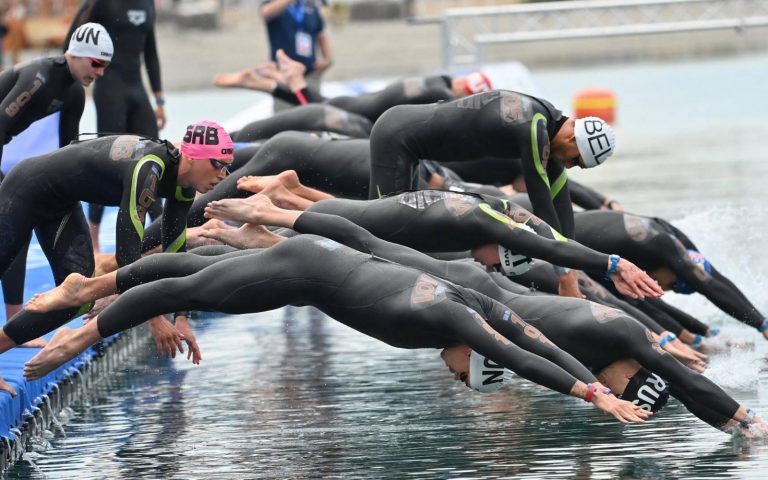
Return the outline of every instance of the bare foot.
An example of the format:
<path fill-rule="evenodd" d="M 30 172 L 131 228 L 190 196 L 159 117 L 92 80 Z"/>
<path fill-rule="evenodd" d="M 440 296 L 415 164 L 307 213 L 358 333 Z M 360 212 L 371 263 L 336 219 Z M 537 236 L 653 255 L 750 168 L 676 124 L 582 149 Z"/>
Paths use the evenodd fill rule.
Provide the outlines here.
<path fill-rule="evenodd" d="M 244 70 L 244 71 L 232 73 L 217 74 L 213 79 L 213 84 L 222 88 L 242 88 L 268 92 L 272 92 L 276 85 L 275 81 L 259 75 L 252 70 Z"/>
<path fill-rule="evenodd" d="M 239 228 L 234 228 L 210 229 L 201 233 L 202 236 L 218 240 L 233 247 L 240 249 L 267 248 L 281 241 L 284 237 L 274 234 L 261 225 L 247 223 Z"/>
<path fill-rule="evenodd" d="M 252 176 L 244 176 L 237 180 L 237 187 L 242 190 L 250 191 L 254 193 L 260 193 L 267 196 L 275 205 L 281 208 L 295 210 L 304 210 L 311 206 L 312 202 L 292 191 L 291 188 L 296 189 L 306 188 L 300 184 L 297 174 L 294 170 L 287 170 L 275 176 L 264 176 L 260 177 Z"/>
<path fill-rule="evenodd" d="M 26 348 L 41 348 L 45 347 L 48 343 L 48 341 L 42 337 L 35 339 L 27 342 L 21 345 L 19 345 L 19 347 Z"/>
<path fill-rule="evenodd" d="M 258 194 L 246 198 L 217 200 L 209 203 L 205 209 L 205 217 L 223 220 L 232 220 L 247 223 L 258 224 L 262 224 L 262 213 L 267 209 L 273 206 L 269 198 Z"/>
<path fill-rule="evenodd" d="M 84 287 L 87 280 L 86 276 L 76 273 L 72 273 L 66 277 L 64 281 L 58 286 L 53 289 L 43 293 L 36 294 L 26 305 L 26 309 L 31 312 L 42 313 L 78 306 L 84 303 L 79 294 Z"/>
<path fill-rule="evenodd" d="M 307 67 L 303 64 L 290 58 L 282 49 L 278 49 L 276 53 L 277 64 L 280 72 L 284 77 L 292 92 L 300 91 L 307 86 L 304 75 Z"/>
<path fill-rule="evenodd" d="M 187 239 L 186 241 L 188 249 L 210 245 L 220 245 L 223 243 L 214 237 L 203 235 L 203 232 L 211 229 L 234 228 L 219 220 L 210 220 L 200 226 L 187 229 Z"/>
<path fill-rule="evenodd" d="M 271 61 L 258 64 L 253 68 L 253 72 L 263 77 L 274 81 L 280 83 L 286 83 L 286 79 L 280 72 L 276 63 Z"/>
<path fill-rule="evenodd" d="M 95 263 L 94 276 L 100 276 L 117 270 L 119 267 L 117 263 L 116 256 L 115 254 L 104 254 L 100 253 L 95 255 Z"/>
<path fill-rule="evenodd" d="M 61 327 L 52 338 L 51 342 L 36 355 L 24 364 L 23 374 L 26 380 L 32 380 L 40 378 L 56 368 L 62 364 L 75 357 L 79 352 L 74 348 L 69 345 L 69 340 L 74 337 L 77 331 L 66 327 Z"/>

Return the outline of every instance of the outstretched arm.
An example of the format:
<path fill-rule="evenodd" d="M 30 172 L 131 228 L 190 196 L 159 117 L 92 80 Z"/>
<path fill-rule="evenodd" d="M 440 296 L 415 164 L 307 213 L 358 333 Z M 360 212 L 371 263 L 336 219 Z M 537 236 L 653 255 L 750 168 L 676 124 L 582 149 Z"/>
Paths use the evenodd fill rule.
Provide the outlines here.
<path fill-rule="evenodd" d="M 578 362 L 553 344 L 537 330 L 513 315 L 520 323 L 506 329 L 503 335 L 479 314 L 468 308 L 456 305 L 450 323 L 451 327 L 466 345 L 498 364 L 533 382 L 564 394 L 584 399 L 588 396 L 588 385 L 551 360 L 567 363 L 570 368 L 578 369 Z M 623 423 L 644 421 L 648 414 L 632 404 L 617 399 L 611 395 L 606 395 L 600 387 L 591 395 L 596 407 L 610 414 Z M 595 378 L 582 366 L 584 379 Z M 497 326 L 505 320 L 491 320 Z M 599 385 L 595 379 L 592 385 Z M 531 349 L 527 350 L 522 345 Z"/>

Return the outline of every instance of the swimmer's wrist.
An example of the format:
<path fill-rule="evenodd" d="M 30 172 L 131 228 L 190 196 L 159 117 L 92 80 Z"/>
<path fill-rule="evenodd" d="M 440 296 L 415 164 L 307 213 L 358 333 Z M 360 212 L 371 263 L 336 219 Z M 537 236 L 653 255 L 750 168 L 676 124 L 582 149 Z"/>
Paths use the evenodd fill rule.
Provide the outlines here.
<path fill-rule="evenodd" d="M 668 343 L 677 339 L 677 336 L 673 333 L 670 332 L 662 338 L 662 339 L 659 343 L 660 348 L 664 348 Z"/>
<path fill-rule="evenodd" d="M 166 101 L 164 97 L 159 97 L 155 99 L 156 106 L 161 107 L 165 106 L 166 102 Z"/>
<path fill-rule="evenodd" d="M 767 317 L 759 327 L 757 327 L 758 331 L 762 333 L 768 330 L 768 319 Z"/>
<path fill-rule="evenodd" d="M 610 280 L 610 276 L 614 274 L 618 273 L 619 268 L 618 267 L 620 260 L 621 262 L 621 257 L 615 254 L 611 254 L 608 258 L 608 263 L 607 270 L 605 274 L 606 280 Z"/>

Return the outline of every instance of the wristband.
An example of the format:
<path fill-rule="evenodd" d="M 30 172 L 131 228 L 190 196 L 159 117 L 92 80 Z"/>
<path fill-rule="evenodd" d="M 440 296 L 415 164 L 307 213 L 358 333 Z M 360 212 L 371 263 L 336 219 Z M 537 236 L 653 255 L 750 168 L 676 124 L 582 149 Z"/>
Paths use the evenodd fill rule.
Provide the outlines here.
<path fill-rule="evenodd" d="M 605 275 L 605 279 L 607 280 L 611 280 L 610 275 L 617 273 L 617 266 L 621 258 L 620 256 L 613 254 L 609 256 L 610 262 L 610 266 L 607 271 Z"/>
<path fill-rule="evenodd" d="M 191 312 L 189 311 L 178 311 L 180 312 L 175 312 L 173 315 L 174 320 L 178 317 L 183 316 L 189 318 L 191 318 Z"/>
<path fill-rule="evenodd" d="M 716 328 L 712 328 L 708 329 L 708 335 L 706 336 L 712 337 L 716 336 L 720 333 L 720 329 L 715 327 Z"/>
<path fill-rule="evenodd" d="M 691 342 L 691 347 L 697 347 L 702 344 L 703 340 L 703 337 L 700 335 L 695 335 L 695 337 L 692 343 Z"/>
<path fill-rule="evenodd" d="M 585 396 L 584 401 L 590 403 L 594 395 L 597 390 L 597 387 L 590 383 L 591 384 L 587 384 L 588 390 L 587 394 Z"/>
<path fill-rule="evenodd" d="M 156 98 L 156 100 L 155 101 L 157 106 L 163 106 L 166 104 L 166 100 L 163 98 Z"/>
<path fill-rule="evenodd" d="M 674 333 L 670 333 L 667 335 L 660 341 L 659 346 L 662 348 L 668 343 L 678 338 L 677 337 Z"/>
<path fill-rule="evenodd" d="M 612 390 L 610 388 L 606 388 L 603 390 L 603 394 L 607 395 L 611 395 L 612 394 Z"/>
<path fill-rule="evenodd" d="M 306 98 L 301 91 L 297 91 L 296 93 L 295 91 L 295 95 L 301 105 L 306 105 L 309 103 Z"/>
<path fill-rule="evenodd" d="M 756 414 L 752 409 L 748 408 L 747 409 L 747 415 L 740 423 L 743 428 L 748 428 L 749 425 L 753 422 L 756 415 Z"/>
<path fill-rule="evenodd" d="M 758 327 L 758 331 L 762 333 L 768 330 L 768 318 L 766 319 L 765 319 L 760 327 Z"/>

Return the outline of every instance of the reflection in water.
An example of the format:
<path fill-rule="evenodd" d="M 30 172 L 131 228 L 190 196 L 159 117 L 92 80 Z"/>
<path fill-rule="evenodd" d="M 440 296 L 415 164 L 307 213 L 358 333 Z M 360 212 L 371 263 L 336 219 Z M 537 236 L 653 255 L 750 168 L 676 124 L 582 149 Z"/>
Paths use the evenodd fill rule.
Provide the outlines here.
<path fill-rule="evenodd" d="M 540 478 L 763 478 L 768 466 L 768 447 L 764 442 L 730 438 L 693 417 L 676 400 L 644 426 L 621 426 L 582 401 L 565 397 L 518 379 L 509 388 L 487 395 L 474 394 L 451 378 L 435 350 L 399 350 L 380 343 L 326 318 L 313 308 L 290 308 L 244 316 L 208 316 L 197 321 L 198 339 L 203 350 L 203 364 L 197 367 L 184 360 L 153 359 L 125 369 L 93 392 L 88 405 L 80 407 L 67 427 L 68 438 L 58 438 L 35 460 L 46 478 L 319 478 L 323 477 Z M 768 312 L 768 260 L 761 246 L 768 218 L 762 182 L 767 167 L 761 144 L 768 131 L 753 115 L 737 119 L 727 95 L 704 97 L 698 90 L 718 91 L 723 77 L 747 68 L 740 60 L 726 60 L 686 66 L 697 79 L 693 88 L 663 97 L 685 103 L 715 102 L 707 108 L 725 112 L 720 126 L 737 145 L 701 128 L 702 116 L 691 122 L 672 122 L 662 103 L 631 95 L 643 67 L 612 68 L 599 77 L 604 81 L 626 81 L 619 114 L 626 129 L 616 160 L 582 178 L 624 201 L 626 208 L 641 214 L 668 216 L 689 235 L 718 269 L 737 283 L 762 312 Z M 723 329 L 723 335 L 747 345 L 743 351 L 726 347 L 714 354 L 708 376 L 725 387 L 735 398 L 768 417 L 768 394 L 765 362 L 768 344 L 751 330 L 726 317 L 700 296 L 669 296 L 672 302 L 694 315 Z M 545 76 L 542 89 L 551 100 L 567 94 L 551 92 L 563 83 L 575 89 L 581 77 L 562 71 L 557 82 Z M 12 470 L 10 478 L 44 478 L 25 463 Z M 660 79 L 665 73 L 659 69 L 650 72 L 660 88 L 674 88 Z M 761 75 L 734 75 L 734 80 L 750 83 Z M 749 88 L 746 83 L 732 93 L 741 98 Z M 750 135 L 737 135 L 746 121 Z M 674 78 L 680 77 L 680 69 L 667 69 Z M 672 138 L 676 149 L 661 148 Z M 749 68 L 766 70 L 767 61 Z"/>

